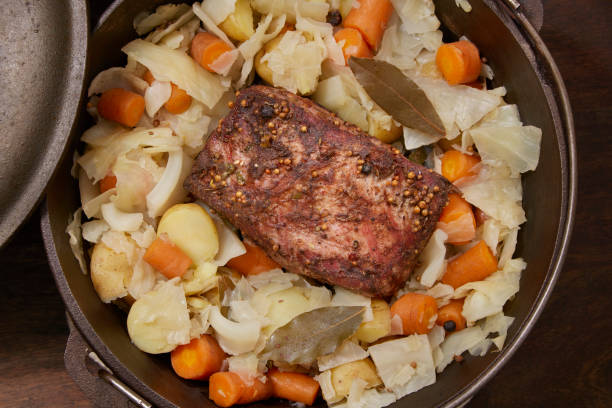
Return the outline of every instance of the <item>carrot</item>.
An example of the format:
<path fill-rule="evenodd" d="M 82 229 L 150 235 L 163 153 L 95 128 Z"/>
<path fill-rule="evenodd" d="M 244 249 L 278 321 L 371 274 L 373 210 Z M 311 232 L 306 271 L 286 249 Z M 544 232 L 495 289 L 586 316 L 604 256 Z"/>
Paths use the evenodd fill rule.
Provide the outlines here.
<path fill-rule="evenodd" d="M 442 278 L 442 283 L 450 285 L 455 289 L 465 284 L 470 282 L 483 280 L 497 270 L 497 260 L 485 242 L 481 240 L 473 247 L 458 257 L 448 263 L 446 271 Z"/>
<path fill-rule="evenodd" d="M 116 186 L 117 180 L 116 176 L 111 172 L 109 172 L 105 177 L 100 180 L 99 185 L 100 193 L 104 193 L 104 192 L 113 188 Z"/>
<path fill-rule="evenodd" d="M 180 88 L 173 83 L 171 83 L 172 91 L 171 95 L 167 102 L 164 105 L 167 111 L 173 114 L 179 114 L 185 112 L 190 106 L 192 102 L 192 97 L 188 95 L 186 91 Z M 148 69 L 142 78 L 150 84 L 156 79 Z"/>
<path fill-rule="evenodd" d="M 352 8 L 346 17 L 343 22 L 344 27 L 354 28 L 360 31 L 371 49 L 375 50 L 378 48 L 388 21 L 393 11 L 393 6 L 389 0 L 359 0 L 358 6 Z"/>
<path fill-rule="evenodd" d="M 209 396 L 215 404 L 221 407 L 229 407 L 236 404 L 246 404 L 270 398 L 272 395 L 272 386 L 270 381 L 263 382 L 256 378 L 250 383 L 245 382 L 239 375 L 233 372 L 216 372 L 209 377 Z"/>
<path fill-rule="evenodd" d="M 462 245 L 474 239 L 476 232 L 476 220 L 470 204 L 457 194 L 448 194 L 448 203 L 444 208 L 440 217 L 437 227 L 448 234 L 447 242 L 451 244 Z"/>
<path fill-rule="evenodd" d="M 343 28 L 334 34 L 335 41 L 339 43 L 343 41 L 342 49 L 345 60 L 348 64 L 348 59 L 352 56 L 356 57 L 371 58 L 373 54 L 368 45 L 359 31 L 353 28 Z"/>
<path fill-rule="evenodd" d="M 212 72 L 214 72 L 210 67 L 214 62 L 219 57 L 226 52 L 231 51 L 231 47 L 221 39 L 207 32 L 201 32 L 194 37 L 191 44 L 191 56 L 204 68 Z"/>
<path fill-rule="evenodd" d="M 273 394 L 276 397 L 286 399 L 291 401 L 298 402 L 308 405 L 312 405 L 317 397 L 319 389 L 319 383 L 308 375 L 291 372 L 282 372 L 276 369 L 271 369 L 268 374 L 268 378 L 272 384 Z"/>
<path fill-rule="evenodd" d="M 224 352 L 220 347 L 215 339 L 211 335 L 205 334 L 198 338 L 195 338 L 189 343 L 185 345 L 180 345 L 171 352 L 171 363 L 173 368 L 177 375 L 185 379 L 202 380 L 208 379 L 212 374 L 219 371 L 226 356 Z"/>
<path fill-rule="evenodd" d="M 474 174 L 469 170 L 481 161 L 478 156 L 465 154 L 456 150 L 450 150 L 445 152 L 441 159 L 441 165 L 442 175 L 451 182 L 453 182 L 463 177 Z"/>
<path fill-rule="evenodd" d="M 142 96 L 132 92 L 119 88 L 113 88 L 106 91 L 102 94 L 97 106 L 98 113 L 103 117 L 129 127 L 134 127 L 139 121 L 145 109 L 145 102 Z"/>
<path fill-rule="evenodd" d="M 143 257 L 145 261 L 158 270 L 169 279 L 182 276 L 193 262 L 181 249 L 172 243 L 164 239 L 157 237 L 146 251 Z"/>
<path fill-rule="evenodd" d="M 262 249 L 245 241 L 243 243 L 246 249 L 246 253 L 230 260 L 227 264 L 228 267 L 237 271 L 244 275 L 252 275 L 257 274 L 271 270 L 271 269 L 280 268 L 278 264 L 268 257 Z"/>
<path fill-rule="evenodd" d="M 471 83 L 479 77 L 481 70 L 481 63 L 478 48 L 469 41 L 463 40 L 457 42 L 442 44 L 438 49 L 436 55 L 436 64 L 446 80 L 451 85 Z"/>
<path fill-rule="evenodd" d="M 231 372 L 218 372 L 211 375 L 209 379 L 209 398 L 217 405 L 221 407 L 229 407 L 237 403 L 244 392 L 246 388 L 246 386 L 238 374 Z"/>
<path fill-rule="evenodd" d="M 391 307 L 391 316 L 397 315 L 402 319 L 403 334 L 407 335 L 412 334 L 427 334 L 431 329 L 433 321 L 437 313 L 437 305 L 435 299 L 428 295 L 413 293 L 407 293 L 397 300 Z"/>
<path fill-rule="evenodd" d="M 247 404 L 253 402 L 264 400 L 272 397 L 273 393 L 273 389 L 271 381 L 268 379 L 264 382 L 257 378 L 253 378 L 251 383 L 244 382 L 246 387 L 237 403 L 240 404 Z"/>
<path fill-rule="evenodd" d="M 436 323 L 437 324 L 444 327 L 445 330 L 449 332 L 453 332 L 461 330 L 466 327 L 466 320 L 462 314 L 464 299 L 460 299 L 458 300 L 452 300 L 446 305 L 442 307 L 438 310 L 438 317 Z"/>

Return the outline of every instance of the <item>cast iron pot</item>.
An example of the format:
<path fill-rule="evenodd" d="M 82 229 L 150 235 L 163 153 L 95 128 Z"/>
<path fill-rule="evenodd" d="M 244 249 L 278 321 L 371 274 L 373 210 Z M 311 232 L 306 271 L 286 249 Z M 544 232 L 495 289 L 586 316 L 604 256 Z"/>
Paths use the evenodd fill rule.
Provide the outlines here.
<path fill-rule="evenodd" d="M 454 1 L 436 1 L 437 14 L 447 31 L 446 35 L 465 35 L 477 44 L 496 74 L 494 85 L 504 84 L 508 91 L 507 102 L 518 104 L 522 120 L 543 130 L 540 160 L 536 171 L 525 175 L 523 179 L 525 209 L 528 222 L 521 227 L 516 255 L 524 258 L 528 265 L 522 276 L 520 293 L 505 307 L 505 313 L 516 318 L 509 331 L 504 350 L 500 353 L 490 353 L 483 357 L 468 357 L 464 363 L 451 365 L 439 376 L 436 383 L 402 399 L 392 406 L 453 407 L 463 404 L 499 370 L 521 344 L 537 319 L 557 280 L 566 251 L 573 221 L 576 187 L 576 163 L 573 124 L 566 91 L 554 62 L 535 30 L 514 0 L 470 0 L 473 10 L 467 14 L 457 7 Z M 181 407 L 214 407 L 207 397 L 207 386 L 199 383 L 182 380 L 173 373 L 167 355 L 153 356 L 141 352 L 130 342 L 125 325 L 125 314 L 112 305 L 103 304 L 95 293 L 89 276 L 82 274 L 70 248 L 65 230 L 70 216 L 79 206 L 78 185 L 70 175 L 71 159 L 66 156 L 49 187 L 46 205 L 43 211 L 42 228 L 48 255 L 58 287 L 76 329 L 87 344 L 77 361 L 84 361 L 88 351 L 93 350 L 106 365 L 98 365 L 93 374 L 100 374 L 140 406 Z M 125 0 L 115 2 L 104 15 L 90 41 L 86 84 L 101 70 L 126 62 L 119 48 L 136 36 L 132 28 L 134 15 L 168 0 Z M 77 381 L 100 405 L 112 406 L 114 399 L 102 389 L 82 384 L 88 372 L 82 371 L 74 375 Z M 69 151 L 78 147 L 80 133 L 91 123 L 84 113 L 70 139 Z M 287 407 L 288 403 L 272 399 L 254 406 Z M 75 359 L 69 343 L 66 359 L 69 369 Z"/>

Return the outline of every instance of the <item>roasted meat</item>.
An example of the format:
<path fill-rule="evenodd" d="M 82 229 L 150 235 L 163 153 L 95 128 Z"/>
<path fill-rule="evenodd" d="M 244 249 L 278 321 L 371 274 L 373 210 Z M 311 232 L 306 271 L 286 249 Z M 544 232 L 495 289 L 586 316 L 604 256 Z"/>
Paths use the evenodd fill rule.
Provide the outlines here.
<path fill-rule="evenodd" d="M 408 160 L 396 149 L 381 142 L 311 101 L 280 89 L 262 86 L 253 86 L 239 92 L 230 112 L 219 124 L 198 156 L 184 187 L 227 219 L 285 269 L 330 284 L 342 286 L 370 296 L 389 297 L 403 285 L 416 265 L 417 256 L 431 236 L 452 187 L 447 180 L 428 169 Z"/>

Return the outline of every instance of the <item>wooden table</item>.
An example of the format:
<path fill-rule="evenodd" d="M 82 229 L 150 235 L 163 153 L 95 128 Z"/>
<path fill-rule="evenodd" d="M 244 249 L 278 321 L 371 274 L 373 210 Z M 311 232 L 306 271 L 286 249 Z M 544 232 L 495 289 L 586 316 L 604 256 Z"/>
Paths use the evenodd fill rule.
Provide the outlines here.
<path fill-rule="evenodd" d="M 573 105 L 578 145 L 580 177 L 578 211 L 569 255 L 557 286 L 541 317 L 523 345 L 500 373 L 475 396 L 469 407 L 612 407 L 612 299 L 612 191 L 610 187 L 612 127 L 612 28 L 612 2 L 608 0 L 545 0 L 544 23 L 541 33 L 557 62 L 565 80 Z M 63 353 L 68 331 L 62 302 L 54 284 L 46 259 L 38 225 L 38 214 L 34 214 L 7 246 L 0 251 L 0 286 L 3 290 L 0 305 L 0 407 L 92 407 L 66 373 L 63 363 Z M 94 13 L 101 7 L 99 2 L 93 5 Z"/>

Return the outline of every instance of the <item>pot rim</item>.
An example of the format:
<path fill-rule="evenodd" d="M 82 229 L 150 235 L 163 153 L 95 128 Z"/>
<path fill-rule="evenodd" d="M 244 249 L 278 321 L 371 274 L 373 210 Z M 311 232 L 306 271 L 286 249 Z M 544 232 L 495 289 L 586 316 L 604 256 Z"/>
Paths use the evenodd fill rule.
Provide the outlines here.
<path fill-rule="evenodd" d="M 498 355 L 474 380 L 439 405 L 446 408 L 458 407 L 468 402 L 478 390 L 484 386 L 503 366 L 518 349 L 534 326 L 551 294 L 560 274 L 568 249 L 574 223 L 577 197 L 577 158 L 573 117 L 568 94 L 559 70 L 550 53 L 537 31 L 525 16 L 516 0 L 483 0 L 484 4 L 494 12 L 512 33 L 529 59 L 533 69 L 537 72 L 547 72 L 552 82 L 551 87 L 543 86 L 548 104 L 551 108 L 561 156 L 562 183 L 560 228 L 556 238 L 552 260 L 543 284 L 527 316 L 511 341 L 507 343 Z M 76 301 L 64 276 L 55 246 L 52 234 L 48 204 L 46 200 L 41 210 L 41 228 L 47 254 L 55 280 L 68 311 L 79 331 L 96 352 L 100 354 L 106 364 L 133 389 L 150 401 L 169 403 L 169 407 L 174 405 L 144 383 L 123 365 L 101 340 L 83 313 Z M 103 14 L 95 28 L 97 29 L 124 0 L 115 0 Z"/>

